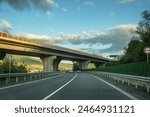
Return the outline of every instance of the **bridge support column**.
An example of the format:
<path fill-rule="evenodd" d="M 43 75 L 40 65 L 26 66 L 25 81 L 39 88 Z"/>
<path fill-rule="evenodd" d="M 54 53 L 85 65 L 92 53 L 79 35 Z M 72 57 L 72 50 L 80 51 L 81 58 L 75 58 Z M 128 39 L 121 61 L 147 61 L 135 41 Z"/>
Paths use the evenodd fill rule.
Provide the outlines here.
<path fill-rule="evenodd" d="M 58 71 L 59 64 L 61 60 L 61 58 L 58 58 L 54 60 L 53 67 L 54 71 Z"/>
<path fill-rule="evenodd" d="M 50 56 L 48 57 L 41 57 L 41 59 L 43 63 L 43 71 L 47 72 L 55 70 L 54 69 L 54 61 L 56 58 L 56 56 Z"/>
<path fill-rule="evenodd" d="M 80 62 L 81 66 L 81 69 L 84 70 L 88 68 L 88 63 L 89 65 L 90 61 L 83 61 L 85 62 Z"/>
<path fill-rule="evenodd" d="M 0 50 L 0 60 L 3 60 L 6 55 L 6 53 L 5 52 L 1 52 Z"/>

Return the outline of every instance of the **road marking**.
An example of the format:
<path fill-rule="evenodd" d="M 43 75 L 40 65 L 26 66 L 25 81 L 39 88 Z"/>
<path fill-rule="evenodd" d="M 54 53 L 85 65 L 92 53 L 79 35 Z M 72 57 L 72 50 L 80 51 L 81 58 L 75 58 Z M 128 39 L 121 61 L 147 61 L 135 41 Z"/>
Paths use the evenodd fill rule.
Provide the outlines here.
<path fill-rule="evenodd" d="M 101 79 L 101 78 L 94 75 L 90 75 L 92 76 L 99 80 L 112 87 L 120 92 L 128 97 L 133 100 L 137 100 L 139 99 L 130 94 L 126 92 L 121 89 L 120 89 L 117 87 L 109 83 L 104 80 Z"/>
<path fill-rule="evenodd" d="M 55 94 L 66 86 L 70 83 L 77 77 L 77 72 L 76 75 L 70 80 L 65 84 L 50 94 L 41 100 L 46 100 Z"/>
<path fill-rule="evenodd" d="M 3 90 L 15 87 L 24 85 L 38 82 L 50 79 L 60 76 L 65 75 L 63 74 L 59 75 L 58 75 L 46 78 L 37 80 L 35 81 L 31 81 L 23 83 L 10 86 L 8 86 L 0 88 L 0 90 Z"/>

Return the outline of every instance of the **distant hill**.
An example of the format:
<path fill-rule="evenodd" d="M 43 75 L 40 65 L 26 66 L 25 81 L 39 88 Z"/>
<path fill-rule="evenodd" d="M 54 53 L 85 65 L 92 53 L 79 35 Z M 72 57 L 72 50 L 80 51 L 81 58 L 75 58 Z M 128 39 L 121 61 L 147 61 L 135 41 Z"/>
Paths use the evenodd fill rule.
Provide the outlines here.
<path fill-rule="evenodd" d="M 28 66 L 27 67 L 27 68 L 29 72 L 38 72 L 43 71 L 43 65 L 41 60 L 39 60 L 41 59 L 36 57 L 22 56 L 16 55 L 12 55 L 14 60 L 20 62 L 18 63 L 23 63 Z M 59 66 L 59 70 L 62 71 L 72 71 L 73 66 L 74 65 L 68 62 L 61 62 Z M 96 67 L 92 64 L 90 64 L 89 63 L 88 68 L 94 68 Z M 8 55 L 9 56 L 8 54 L 5 58 L 6 59 L 8 59 Z"/>
<path fill-rule="evenodd" d="M 38 58 L 34 57 L 24 56 L 13 55 L 13 59 L 16 61 L 20 62 L 21 63 L 25 63 L 23 64 L 27 65 L 27 67 L 28 71 L 32 72 L 43 71 L 43 66 L 42 61 Z M 74 66 L 70 63 L 65 63 L 61 62 L 59 66 L 59 70 L 66 70 L 71 71 L 72 70 L 72 66 Z M 8 54 L 5 58 L 6 59 L 8 59 L 8 55 L 9 56 Z"/>

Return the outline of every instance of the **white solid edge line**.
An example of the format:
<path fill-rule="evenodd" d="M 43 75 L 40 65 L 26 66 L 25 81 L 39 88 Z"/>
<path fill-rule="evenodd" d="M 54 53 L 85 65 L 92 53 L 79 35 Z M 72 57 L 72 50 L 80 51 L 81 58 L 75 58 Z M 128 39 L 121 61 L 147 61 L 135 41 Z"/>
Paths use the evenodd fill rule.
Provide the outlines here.
<path fill-rule="evenodd" d="M 77 72 L 76 75 L 70 80 L 62 86 L 50 94 L 41 100 L 46 100 L 52 96 L 59 91 L 70 83 L 77 77 Z"/>
<path fill-rule="evenodd" d="M 24 85 L 33 83 L 42 81 L 54 78 L 60 76 L 65 75 L 63 74 L 59 75 L 58 75 L 46 78 L 37 80 L 35 81 L 31 81 L 19 84 L 8 86 L 0 88 L 0 90 L 3 90 L 15 87 Z"/>
<path fill-rule="evenodd" d="M 112 87 L 120 92 L 128 97 L 133 100 L 139 100 L 139 99 L 130 94 L 126 92 L 121 89 L 120 89 L 117 87 L 109 83 L 104 80 L 101 79 L 101 78 L 94 75 L 90 75 L 101 81 Z"/>

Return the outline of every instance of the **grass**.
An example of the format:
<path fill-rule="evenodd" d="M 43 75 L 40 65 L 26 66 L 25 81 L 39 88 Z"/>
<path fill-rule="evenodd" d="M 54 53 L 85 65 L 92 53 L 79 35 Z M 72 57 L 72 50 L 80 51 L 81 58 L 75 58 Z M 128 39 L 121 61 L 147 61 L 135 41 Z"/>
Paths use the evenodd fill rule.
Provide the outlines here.
<path fill-rule="evenodd" d="M 119 73 L 132 75 L 143 76 L 150 77 L 150 62 L 140 62 L 136 63 L 124 64 L 121 65 L 111 66 L 103 68 L 95 69 L 90 69 L 96 71 L 101 71 L 115 73 Z"/>

